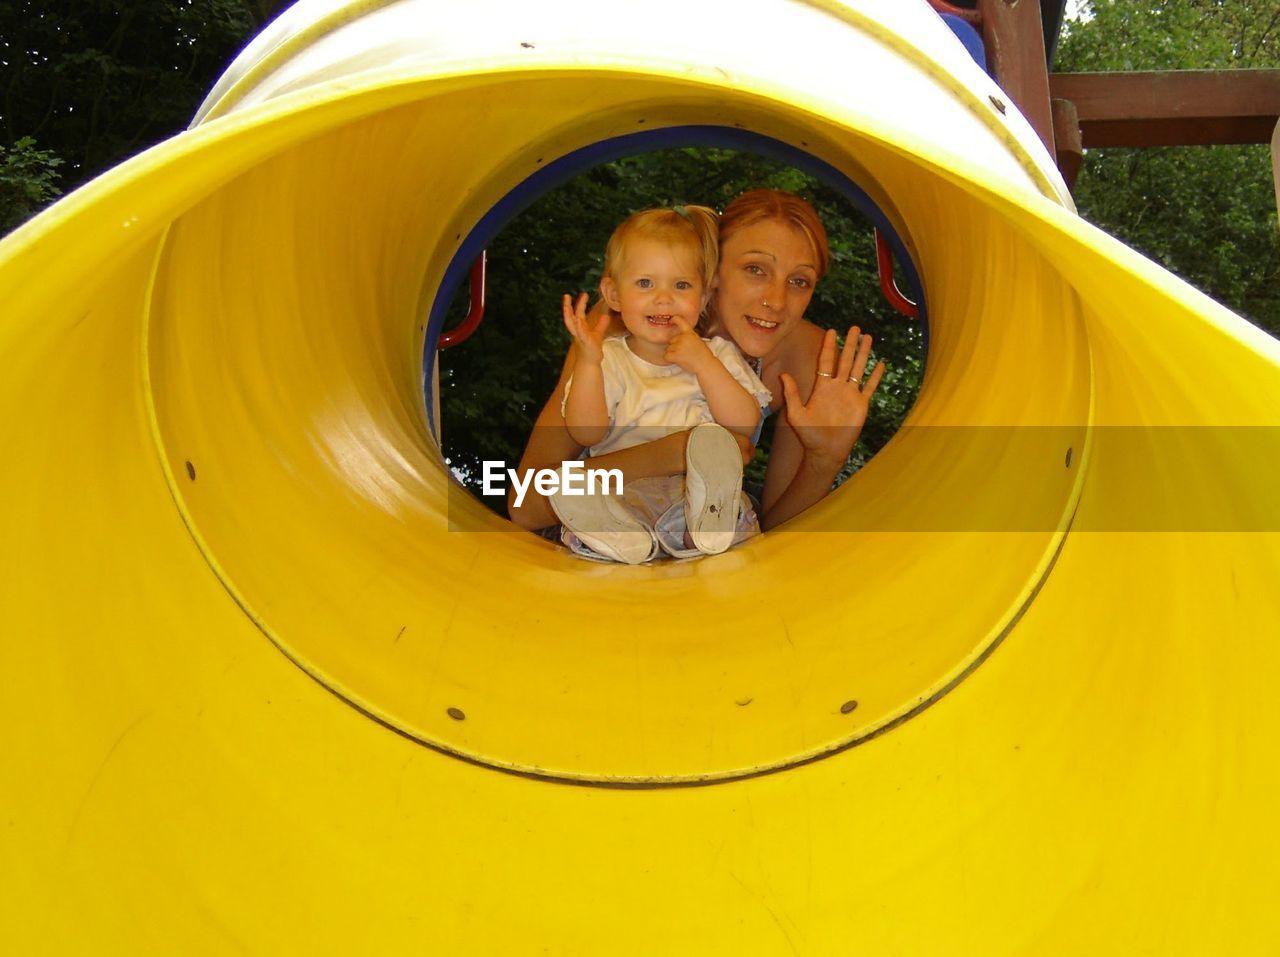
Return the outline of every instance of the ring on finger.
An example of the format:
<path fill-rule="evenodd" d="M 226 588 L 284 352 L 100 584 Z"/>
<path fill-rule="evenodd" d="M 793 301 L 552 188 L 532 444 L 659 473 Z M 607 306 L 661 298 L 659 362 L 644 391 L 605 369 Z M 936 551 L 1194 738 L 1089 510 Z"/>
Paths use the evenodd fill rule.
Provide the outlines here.
<path fill-rule="evenodd" d="M 855 376 L 850 376 L 847 381 L 855 383 L 861 388 L 862 380 Z"/>
<path fill-rule="evenodd" d="M 834 374 L 818 371 L 816 374 L 821 377 L 830 378 L 834 378 Z"/>

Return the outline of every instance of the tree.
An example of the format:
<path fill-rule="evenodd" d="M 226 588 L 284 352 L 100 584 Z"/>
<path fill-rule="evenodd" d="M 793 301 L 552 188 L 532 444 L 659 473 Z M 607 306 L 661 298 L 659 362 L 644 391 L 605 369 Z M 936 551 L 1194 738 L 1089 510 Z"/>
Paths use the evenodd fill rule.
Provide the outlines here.
<path fill-rule="evenodd" d="M 70 191 L 110 167 L 185 128 L 205 94 L 241 46 L 284 4 L 282 0 L 140 0 L 124 4 L 102 0 L 62 0 L 55 2 L 0 0 L 0 148 L 3 152 L 5 181 L 0 196 L 0 224 L 11 229 L 63 191 Z"/>
<path fill-rule="evenodd" d="M 35 149 L 35 140 L 24 136 L 9 147 L 0 146 L 0 232 L 13 229 L 60 195 L 62 191 L 57 187 L 58 169 L 64 162 L 51 151 Z"/>
<path fill-rule="evenodd" d="M 1074 194 L 1082 215 L 1273 334 L 1280 335 L 1280 249 L 1270 152 L 1267 145 L 1087 150 Z M 1280 67 L 1280 6 L 1273 0 L 1091 0 L 1091 18 L 1070 22 L 1058 48 L 1056 68 L 1063 72 L 1217 68 Z"/>

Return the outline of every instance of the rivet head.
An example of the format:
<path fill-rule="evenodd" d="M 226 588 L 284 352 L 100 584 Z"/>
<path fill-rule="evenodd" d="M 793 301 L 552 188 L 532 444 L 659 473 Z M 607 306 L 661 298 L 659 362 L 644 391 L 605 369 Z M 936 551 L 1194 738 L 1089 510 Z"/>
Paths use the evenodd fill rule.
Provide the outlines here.
<path fill-rule="evenodd" d="M 1068 448 L 1065 455 L 1065 467 L 1070 468 L 1072 463 L 1073 453 L 1073 448 Z"/>
<path fill-rule="evenodd" d="M 1005 114 L 1007 109 L 1005 102 L 994 95 L 990 95 L 989 98 L 990 102 L 999 113 Z"/>
<path fill-rule="evenodd" d="M 855 700 L 848 700 L 841 705 L 840 710 L 841 713 L 846 715 L 854 711 L 858 706 L 858 702 Z"/>
<path fill-rule="evenodd" d="M 459 721 L 465 720 L 465 714 L 462 710 L 455 707 L 449 707 L 446 712 L 450 718 Z"/>

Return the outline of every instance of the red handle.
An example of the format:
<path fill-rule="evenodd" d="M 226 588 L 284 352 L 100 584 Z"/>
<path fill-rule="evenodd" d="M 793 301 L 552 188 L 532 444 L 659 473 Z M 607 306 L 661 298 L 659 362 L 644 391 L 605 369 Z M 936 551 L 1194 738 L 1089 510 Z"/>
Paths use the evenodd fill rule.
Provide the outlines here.
<path fill-rule="evenodd" d="M 464 320 L 456 327 L 441 334 L 438 341 L 438 349 L 442 350 L 462 343 L 474 333 L 483 318 L 485 306 L 485 286 L 487 253 L 482 251 L 481 255 L 473 264 L 470 271 L 469 285 L 470 289 L 470 309 Z"/>
<path fill-rule="evenodd" d="M 892 307 L 901 314 L 910 318 L 918 318 L 917 304 L 906 298 L 898 288 L 893 276 L 893 258 L 888 242 L 879 230 L 874 230 L 879 278 L 882 292 Z"/>

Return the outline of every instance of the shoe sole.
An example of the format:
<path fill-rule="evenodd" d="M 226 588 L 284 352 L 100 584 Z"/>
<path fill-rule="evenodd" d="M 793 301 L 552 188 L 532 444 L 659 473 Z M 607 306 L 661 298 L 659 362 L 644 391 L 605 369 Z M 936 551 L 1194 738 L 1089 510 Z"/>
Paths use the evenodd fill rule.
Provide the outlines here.
<path fill-rule="evenodd" d="M 586 545 L 597 553 L 620 563 L 640 564 L 655 556 L 657 544 L 651 531 L 633 517 L 611 496 L 592 495 L 574 496 L 555 494 L 549 500 L 553 510 L 562 524 L 571 531 Z"/>
<path fill-rule="evenodd" d="M 698 550 L 708 554 L 721 554 L 732 545 L 737 529 L 742 482 L 742 460 L 738 444 L 731 434 L 720 426 L 705 424 L 693 428 L 686 447 L 685 517 L 691 540 Z"/>

